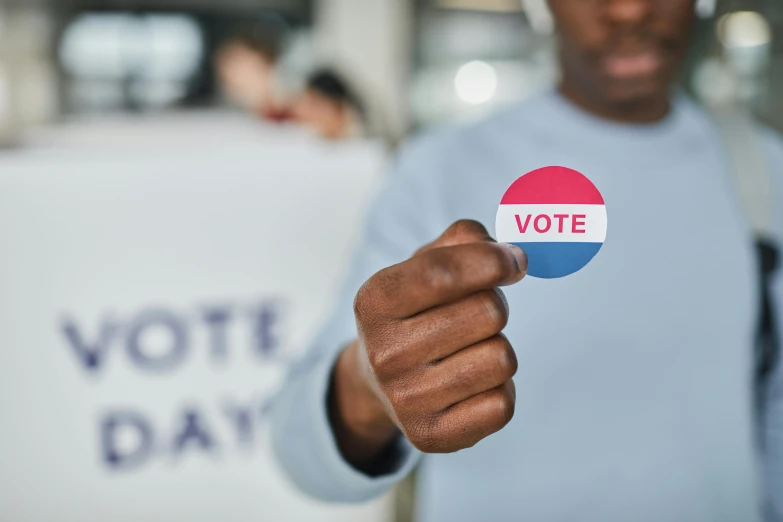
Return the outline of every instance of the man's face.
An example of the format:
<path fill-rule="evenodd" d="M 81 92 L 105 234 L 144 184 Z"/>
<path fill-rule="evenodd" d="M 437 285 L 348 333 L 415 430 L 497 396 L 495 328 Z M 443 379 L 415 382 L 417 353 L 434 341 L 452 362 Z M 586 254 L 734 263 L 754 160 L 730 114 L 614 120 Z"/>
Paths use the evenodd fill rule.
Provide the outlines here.
<path fill-rule="evenodd" d="M 548 0 L 559 30 L 561 65 L 563 69 L 565 89 L 575 90 L 582 101 L 615 110 L 658 101 L 665 97 L 687 50 L 695 17 L 694 0 Z"/>

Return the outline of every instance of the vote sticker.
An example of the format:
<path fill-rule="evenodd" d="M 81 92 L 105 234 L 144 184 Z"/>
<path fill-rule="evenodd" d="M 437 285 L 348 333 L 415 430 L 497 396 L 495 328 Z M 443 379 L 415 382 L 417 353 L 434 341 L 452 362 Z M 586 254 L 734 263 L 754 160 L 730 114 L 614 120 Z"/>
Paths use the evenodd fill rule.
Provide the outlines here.
<path fill-rule="evenodd" d="M 535 170 L 517 179 L 506 192 L 501 202 L 496 219 L 496 233 L 498 242 L 514 244 L 525 251 L 528 257 L 528 275 L 538 278 L 551 279 L 565 277 L 582 269 L 598 254 L 606 238 L 607 228 L 607 214 L 603 197 L 593 183 L 581 173 L 565 167 L 551 166 Z"/>

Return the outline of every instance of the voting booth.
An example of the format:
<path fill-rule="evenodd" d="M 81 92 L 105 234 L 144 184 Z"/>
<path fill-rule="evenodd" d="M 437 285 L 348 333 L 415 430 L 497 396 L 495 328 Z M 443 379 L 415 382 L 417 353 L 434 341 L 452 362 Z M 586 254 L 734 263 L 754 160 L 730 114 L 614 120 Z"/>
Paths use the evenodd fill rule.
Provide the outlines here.
<path fill-rule="evenodd" d="M 0 153 L 0 460 L 0 519 L 17 522 L 62 521 L 98 522 L 177 521 L 389 521 L 389 498 L 359 507 L 320 504 L 297 493 L 277 466 L 268 444 L 269 405 L 288 368 L 320 324 L 340 283 L 386 161 L 381 147 L 366 142 L 329 146 L 290 129 L 267 129 L 252 121 L 205 114 L 164 120 L 80 124 L 46 132 L 27 150 Z"/>

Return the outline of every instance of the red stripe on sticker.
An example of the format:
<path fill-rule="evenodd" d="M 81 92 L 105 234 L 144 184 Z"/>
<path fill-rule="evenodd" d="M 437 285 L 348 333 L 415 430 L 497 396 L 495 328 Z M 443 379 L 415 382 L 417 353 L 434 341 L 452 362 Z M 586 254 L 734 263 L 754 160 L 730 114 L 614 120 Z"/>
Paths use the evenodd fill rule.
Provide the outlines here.
<path fill-rule="evenodd" d="M 604 205 L 604 200 L 601 194 L 588 178 L 575 170 L 560 166 L 550 166 L 535 170 L 520 178 L 509 188 L 502 199 L 501 204 L 587 204 Z"/>

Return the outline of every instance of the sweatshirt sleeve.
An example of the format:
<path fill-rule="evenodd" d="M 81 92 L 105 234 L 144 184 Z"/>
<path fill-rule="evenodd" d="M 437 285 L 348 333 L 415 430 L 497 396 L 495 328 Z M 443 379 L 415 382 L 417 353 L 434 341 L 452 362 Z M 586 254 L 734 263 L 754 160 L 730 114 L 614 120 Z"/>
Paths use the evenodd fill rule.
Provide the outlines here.
<path fill-rule="evenodd" d="M 331 316 L 312 343 L 303 360 L 294 366 L 272 407 L 271 422 L 272 445 L 278 460 L 287 474 L 302 491 L 321 500 L 341 502 L 365 501 L 386 492 L 410 473 L 421 456 L 403 436 L 399 440 L 387 474 L 371 477 L 357 470 L 344 460 L 336 444 L 327 415 L 327 395 L 334 363 L 344 347 L 356 337 L 356 327 L 353 312 L 353 299 L 360 286 L 376 272 L 406 259 L 421 246 L 433 240 L 440 233 L 437 202 L 431 193 L 432 175 L 438 167 L 434 163 L 437 157 L 424 142 L 404 151 L 367 217 L 365 229 L 349 275 L 334 305 Z"/>

